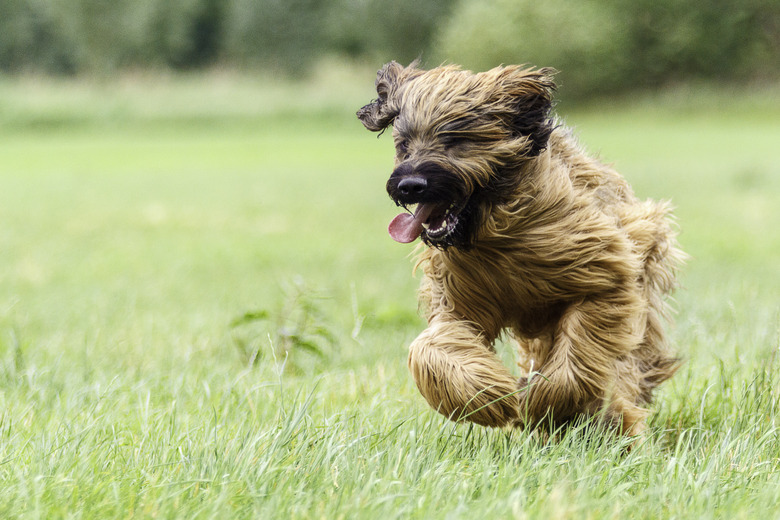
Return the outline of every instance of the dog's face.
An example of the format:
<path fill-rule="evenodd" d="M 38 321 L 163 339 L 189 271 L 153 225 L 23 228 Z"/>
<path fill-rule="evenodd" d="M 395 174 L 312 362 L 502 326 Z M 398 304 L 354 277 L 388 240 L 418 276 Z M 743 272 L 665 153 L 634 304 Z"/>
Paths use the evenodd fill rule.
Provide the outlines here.
<path fill-rule="evenodd" d="M 376 84 L 379 98 L 359 110 L 357 116 L 370 131 L 381 131 L 392 124 L 396 150 L 395 167 L 387 183 L 387 191 L 396 204 L 409 210 L 394 219 L 389 226 L 390 235 L 399 242 L 411 242 L 420 237 L 428 245 L 443 248 L 453 246 L 468 250 L 477 240 L 486 216 L 495 205 L 507 202 L 519 182 L 523 164 L 536 156 L 544 149 L 553 126 L 550 116 L 553 71 L 549 69 L 533 70 L 513 66 L 496 68 L 477 75 L 451 66 L 424 71 L 412 65 L 405 68 L 392 61 L 378 72 Z"/>

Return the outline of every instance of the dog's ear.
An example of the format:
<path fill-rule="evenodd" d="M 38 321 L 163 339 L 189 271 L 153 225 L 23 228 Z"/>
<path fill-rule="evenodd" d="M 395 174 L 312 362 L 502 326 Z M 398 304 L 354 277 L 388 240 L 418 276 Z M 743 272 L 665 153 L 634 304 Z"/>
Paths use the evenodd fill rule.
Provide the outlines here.
<path fill-rule="evenodd" d="M 363 107 L 357 112 L 357 116 L 367 129 L 375 132 L 383 130 L 388 126 L 392 124 L 399 111 L 395 96 L 398 88 L 405 82 L 423 72 L 416 67 L 417 62 L 413 62 L 406 68 L 394 61 L 383 66 L 377 73 L 376 86 L 378 98 Z"/>
<path fill-rule="evenodd" d="M 551 115 L 553 93 L 556 88 L 553 77 L 558 72 L 552 68 L 532 69 L 525 69 L 509 67 L 503 70 L 507 73 L 508 84 L 507 88 L 511 99 L 508 103 L 512 114 L 511 123 L 512 132 L 516 137 L 525 136 L 530 140 L 531 148 L 527 151 L 527 156 L 535 156 L 545 149 L 550 135 L 555 126 Z"/>

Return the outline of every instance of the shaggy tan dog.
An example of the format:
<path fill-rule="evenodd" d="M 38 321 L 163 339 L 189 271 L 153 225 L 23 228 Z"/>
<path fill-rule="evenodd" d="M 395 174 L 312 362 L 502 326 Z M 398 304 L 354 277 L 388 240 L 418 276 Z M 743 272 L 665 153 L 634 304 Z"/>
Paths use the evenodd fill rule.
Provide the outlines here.
<path fill-rule="evenodd" d="M 451 66 L 425 70 L 390 62 L 379 71 L 376 83 L 378 98 L 357 113 L 368 130 L 381 131 L 392 124 L 396 149 L 395 166 L 386 188 L 397 205 L 417 208 L 393 219 L 388 230 L 398 242 L 411 242 L 420 237 L 425 244 L 418 260 L 425 275 L 419 296 L 429 324 L 411 345 L 408 365 L 421 393 L 433 408 L 454 420 L 466 420 L 488 426 L 556 427 L 581 416 L 598 415 L 625 434 L 634 435 L 643 430 L 654 387 L 673 375 L 679 362 L 668 352 L 662 327 L 666 314 L 663 296 L 675 287 L 675 272 L 683 255 L 677 248 L 667 203 L 638 200 L 620 174 L 585 153 L 567 128 L 551 117 L 552 70 L 507 66 L 476 74 Z M 492 345 L 502 332 L 517 341 L 523 375 L 518 380 L 500 361 Z"/>

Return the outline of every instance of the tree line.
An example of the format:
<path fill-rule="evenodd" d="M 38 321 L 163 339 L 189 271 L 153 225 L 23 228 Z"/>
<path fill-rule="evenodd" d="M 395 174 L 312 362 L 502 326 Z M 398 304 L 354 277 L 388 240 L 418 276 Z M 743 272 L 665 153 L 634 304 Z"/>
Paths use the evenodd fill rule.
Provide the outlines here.
<path fill-rule="evenodd" d="M 216 66 L 265 69 L 292 75 L 304 76 L 314 62 L 325 55 L 378 63 L 394 59 L 405 63 L 419 57 L 428 65 L 454 61 L 474 69 L 485 69 L 500 63 L 532 63 L 560 68 L 571 92 L 586 94 L 627 89 L 693 79 L 736 81 L 780 77 L 780 0 L 700 0 L 692 3 L 675 0 L 479 0 L 440 0 L 436 2 L 409 0 L 5 0 L 0 3 L 0 73 L 32 72 L 73 75 L 111 73 L 125 69 L 152 68 L 176 70 L 194 70 Z"/>

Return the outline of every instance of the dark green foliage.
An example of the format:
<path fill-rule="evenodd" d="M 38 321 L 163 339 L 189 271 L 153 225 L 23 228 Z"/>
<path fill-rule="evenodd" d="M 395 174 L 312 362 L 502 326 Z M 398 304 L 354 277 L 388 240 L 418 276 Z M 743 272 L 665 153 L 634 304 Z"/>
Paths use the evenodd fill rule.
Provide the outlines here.
<path fill-rule="evenodd" d="M 407 63 L 423 56 L 428 52 L 432 36 L 452 9 L 454 1 L 448 0 L 433 2 L 422 2 L 418 0 L 398 0 L 390 2 L 383 0 L 333 0 L 327 23 L 327 36 L 335 52 L 353 57 L 365 57 L 382 63 L 392 60 Z"/>
<path fill-rule="evenodd" d="M 228 65 L 264 67 L 295 74 L 304 73 L 318 57 L 328 54 L 383 60 L 395 59 L 410 61 L 426 51 L 438 20 L 454 1 L 428 3 L 406 0 L 390 3 L 372 0 L 145 0 L 108 2 L 104 0 L 4 0 L 0 5 L 0 71 L 41 71 L 49 73 L 105 73 L 121 68 L 150 66 L 177 69 L 189 69 L 212 65 L 218 58 Z"/>
<path fill-rule="evenodd" d="M 258 65 L 291 72 L 299 73 L 306 69 L 321 49 L 323 28 L 321 22 L 326 10 L 325 2 L 321 0 L 229 0 L 227 3 L 226 16 L 225 52 L 228 59 L 242 65 Z"/>
<path fill-rule="evenodd" d="M 0 3 L 0 72 L 33 71 L 58 74 L 103 73 L 148 67 L 178 70 L 197 69 L 218 64 L 234 67 L 267 69 L 300 76 L 306 74 L 317 60 L 327 55 L 379 65 L 392 59 L 405 63 L 421 57 L 426 65 L 435 66 L 446 60 L 482 71 L 501 63 L 531 63 L 559 68 L 563 95 L 581 97 L 694 80 L 725 81 L 773 80 L 780 76 L 780 3 L 776 0 L 703 0 L 695 3 L 672 0 L 583 0 L 579 2 L 516 0 L 447 0 L 439 2 L 362 0 L 104 0 L 5 0 Z"/>
<path fill-rule="evenodd" d="M 68 40 L 67 27 L 62 23 L 58 23 L 54 7 L 48 3 L 26 0 L 4 0 L 0 5 L 0 71 L 20 71 L 26 69 L 34 69 L 52 73 L 70 73 L 75 71 L 78 65 L 73 46 Z"/>
<path fill-rule="evenodd" d="M 145 21 L 139 29 L 146 36 L 140 41 L 140 53 L 132 58 L 141 66 L 145 62 L 155 63 L 177 69 L 187 69 L 212 64 L 219 55 L 223 36 L 225 4 L 219 0 L 176 0 L 162 1 L 146 0 L 146 14 Z"/>
<path fill-rule="evenodd" d="M 49 73 L 104 73 L 127 67 L 167 67 L 178 69 L 197 67 L 209 64 L 218 56 L 222 40 L 223 4 L 217 0 L 146 0 L 111 2 L 100 0 L 52 0 L 47 2 L 32 0 L 6 0 L 0 4 L 0 71 L 41 71 Z"/>
<path fill-rule="evenodd" d="M 486 0 L 480 3 L 461 1 L 439 34 L 437 50 L 440 58 L 480 70 L 502 63 L 528 63 L 559 68 L 564 95 L 577 97 L 610 94 L 614 92 L 692 80 L 738 81 L 777 78 L 780 68 L 780 3 L 775 0 L 745 0 L 733 2 L 706 0 L 694 3 L 671 0 L 583 0 L 579 2 L 516 0 Z"/>
<path fill-rule="evenodd" d="M 738 78 L 746 75 L 761 76 L 776 75 L 780 67 L 780 3 L 775 0 L 746 0 L 735 2 L 720 0 L 703 0 L 694 4 L 672 0 L 607 0 L 608 7 L 619 13 L 631 13 L 621 19 L 628 37 L 626 52 L 632 58 L 626 71 L 628 77 L 634 77 L 637 84 L 655 85 L 671 79 L 703 78 L 720 80 Z"/>

